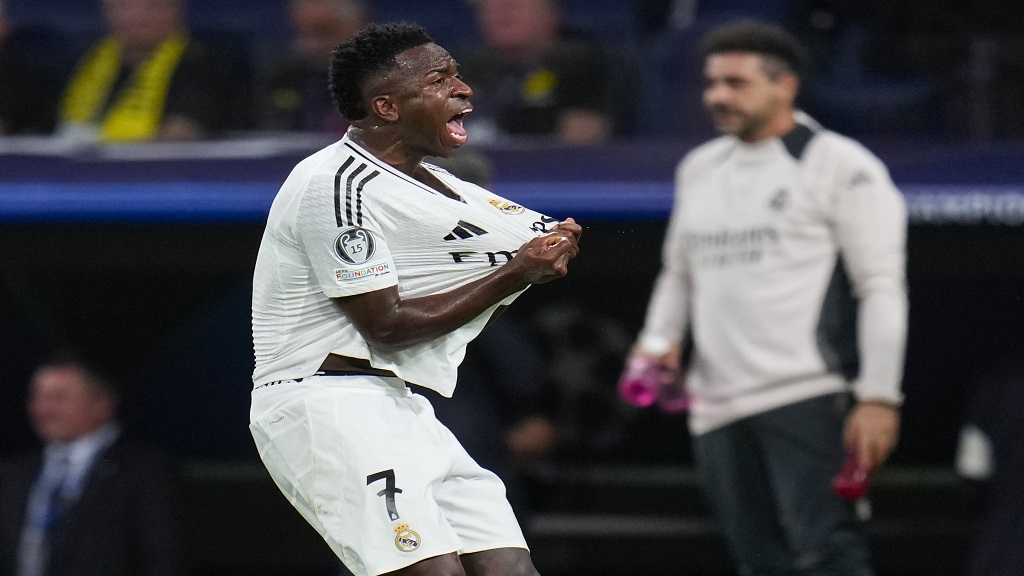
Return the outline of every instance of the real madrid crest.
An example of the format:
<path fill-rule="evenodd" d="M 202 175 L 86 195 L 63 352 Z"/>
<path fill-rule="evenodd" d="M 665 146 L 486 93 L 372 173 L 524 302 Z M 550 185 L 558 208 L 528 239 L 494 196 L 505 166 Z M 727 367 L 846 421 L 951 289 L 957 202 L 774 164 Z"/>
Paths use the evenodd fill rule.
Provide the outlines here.
<path fill-rule="evenodd" d="M 521 214 L 526 211 L 524 207 L 504 200 L 496 199 L 492 199 L 488 202 L 504 214 L 515 215 Z"/>
<path fill-rule="evenodd" d="M 416 550 L 420 547 L 421 541 L 420 537 L 418 533 L 410 529 L 409 525 L 403 523 L 396 526 L 393 530 L 396 532 L 395 543 L 396 547 L 401 551 L 406 552 L 411 552 Z"/>
<path fill-rule="evenodd" d="M 374 255 L 374 240 L 371 232 L 363 228 L 355 227 L 345 228 L 334 241 L 334 251 L 338 258 L 347 264 L 361 264 L 366 262 Z"/>

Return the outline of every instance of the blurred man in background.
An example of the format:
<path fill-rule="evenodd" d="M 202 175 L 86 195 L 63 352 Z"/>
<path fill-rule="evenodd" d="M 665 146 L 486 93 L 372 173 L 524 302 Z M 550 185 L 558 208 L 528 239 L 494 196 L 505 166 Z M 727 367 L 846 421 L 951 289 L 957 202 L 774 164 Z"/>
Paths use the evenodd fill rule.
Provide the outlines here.
<path fill-rule="evenodd" d="M 351 37 L 371 21 L 370 11 L 363 0 L 290 0 L 289 15 L 294 34 L 292 50 L 284 59 L 274 64 L 268 75 L 266 86 L 261 94 L 261 124 L 263 129 L 276 130 L 343 133 L 348 124 L 337 112 L 324 81 L 331 53 L 336 44 Z"/>
<path fill-rule="evenodd" d="M 215 55 L 189 36 L 185 25 L 183 0 L 102 0 L 108 33 L 82 57 L 65 91 L 59 111 L 59 135 L 78 141 L 95 141 L 120 143 L 159 140 L 192 140 L 207 137 L 229 126 L 232 117 L 230 91 Z"/>
<path fill-rule="evenodd" d="M 102 574 L 106 576 L 177 576 L 185 573 L 182 565 L 181 532 L 182 497 L 177 470 L 165 456 L 146 444 L 125 437 L 115 418 L 119 398 L 113 383 L 76 359 L 60 358 L 41 365 L 32 377 L 28 410 L 34 430 L 44 445 L 43 451 L 10 463 L 0 488 L 0 576 L 80 576 Z"/>
<path fill-rule="evenodd" d="M 459 58 L 462 74 L 475 89 L 476 112 L 466 121 L 479 139 L 498 139 L 511 136 L 548 136 L 569 144 L 596 143 L 610 138 L 616 130 L 614 88 L 611 80 L 616 77 L 601 49 L 591 41 L 563 34 L 561 14 L 556 0 L 474 0 L 482 44 Z"/>
<path fill-rule="evenodd" d="M 688 153 L 677 171 L 675 204 L 664 245 L 663 263 L 634 355 L 651 357 L 664 371 L 666 385 L 682 369 L 680 343 L 688 326 L 692 332 L 693 358 L 687 370 L 695 462 L 707 497 L 742 574 L 872 574 L 865 532 L 851 502 L 841 499 L 829 485 L 849 452 L 863 471 L 873 470 L 887 458 L 897 442 L 907 311 L 905 280 L 906 208 L 883 163 L 856 142 L 828 131 L 794 108 L 805 53 L 794 37 L 778 26 L 748 20 L 716 28 L 703 39 L 705 105 L 718 131 L 726 134 Z"/>

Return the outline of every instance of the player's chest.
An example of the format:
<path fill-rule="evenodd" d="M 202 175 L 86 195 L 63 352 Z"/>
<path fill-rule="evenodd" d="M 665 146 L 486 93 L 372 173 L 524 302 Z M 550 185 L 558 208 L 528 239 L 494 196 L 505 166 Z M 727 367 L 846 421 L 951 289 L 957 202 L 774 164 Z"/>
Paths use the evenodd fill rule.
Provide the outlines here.
<path fill-rule="evenodd" d="M 531 238 L 547 230 L 557 221 L 512 202 L 496 197 L 466 197 L 463 201 L 440 196 L 436 196 L 406 211 L 401 221 L 396 221 L 389 232 L 387 241 L 397 264 L 401 266 L 480 265 L 489 267 L 503 264 L 512 259 L 520 246 Z"/>

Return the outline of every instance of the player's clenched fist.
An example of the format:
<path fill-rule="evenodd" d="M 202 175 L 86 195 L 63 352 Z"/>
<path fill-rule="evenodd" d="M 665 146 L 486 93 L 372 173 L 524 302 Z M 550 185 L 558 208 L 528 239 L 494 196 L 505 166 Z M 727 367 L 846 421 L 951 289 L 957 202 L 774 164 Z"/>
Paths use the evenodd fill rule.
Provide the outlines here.
<path fill-rule="evenodd" d="M 557 278 L 565 276 L 568 272 L 568 262 L 578 254 L 579 250 L 578 242 L 583 228 L 570 218 L 554 226 L 550 232 L 532 239 L 520 247 L 513 263 L 520 265 L 525 269 L 524 275 L 526 280 L 532 284 L 544 283 Z"/>
<path fill-rule="evenodd" d="M 578 241 L 582 231 L 582 227 L 571 217 L 557 224 L 552 229 L 553 231 L 560 232 L 568 232 Z"/>

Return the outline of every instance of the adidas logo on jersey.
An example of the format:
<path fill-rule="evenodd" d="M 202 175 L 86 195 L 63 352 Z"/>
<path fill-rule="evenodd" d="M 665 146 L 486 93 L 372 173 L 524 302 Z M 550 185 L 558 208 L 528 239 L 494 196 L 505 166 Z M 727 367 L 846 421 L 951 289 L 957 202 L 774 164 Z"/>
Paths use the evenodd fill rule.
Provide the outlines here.
<path fill-rule="evenodd" d="M 449 234 L 444 237 L 444 241 L 451 241 L 459 239 L 466 239 L 475 236 L 480 236 L 488 233 L 487 231 L 473 224 L 460 220 L 455 228 Z"/>

